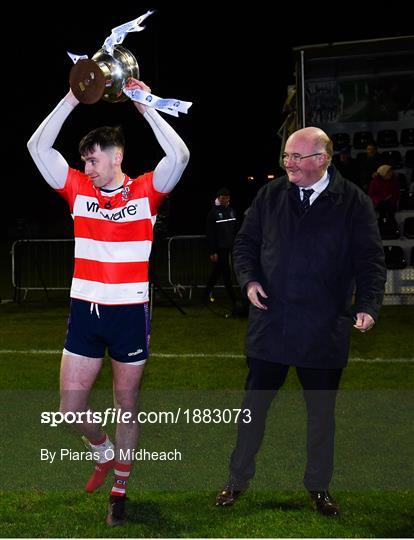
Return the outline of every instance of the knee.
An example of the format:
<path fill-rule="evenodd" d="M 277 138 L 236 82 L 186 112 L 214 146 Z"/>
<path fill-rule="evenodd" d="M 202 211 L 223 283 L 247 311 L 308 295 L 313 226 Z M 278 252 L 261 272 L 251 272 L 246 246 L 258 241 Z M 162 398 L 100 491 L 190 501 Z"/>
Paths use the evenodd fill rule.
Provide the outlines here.
<path fill-rule="evenodd" d="M 71 413 L 77 413 L 88 410 L 88 401 L 87 396 L 84 392 L 80 392 L 76 390 L 67 390 L 61 391 L 60 398 L 60 403 L 59 410 L 62 414 Z"/>
<path fill-rule="evenodd" d="M 138 396 L 138 392 L 122 391 L 115 391 L 115 406 L 123 412 L 129 411 L 134 412 L 137 410 Z"/>
<path fill-rule="evenodd" d="M 85 411 L 85 407 L 78 403 L 66 399 L 62 399 L 60 403 L 59 410 L 59 411 L 62 415 L 66 415 L 68 413 L 72 413 L 76 414 Z"/>

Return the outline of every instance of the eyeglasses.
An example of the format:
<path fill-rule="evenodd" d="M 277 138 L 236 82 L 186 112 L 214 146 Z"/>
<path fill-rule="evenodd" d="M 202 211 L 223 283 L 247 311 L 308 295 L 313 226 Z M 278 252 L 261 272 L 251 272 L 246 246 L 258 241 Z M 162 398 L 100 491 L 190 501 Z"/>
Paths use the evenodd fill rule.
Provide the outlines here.
<path fill-rule="evenodd" d="M 314 153 L 309 155 L 301 156 L 302 155 L 295 153 L 291 154 L 287 154 L 283 153 L 281 157 L 281 161 L 284 163 L 288 162 L 290 160 L 294 162 L 295 163 L 299 163 L 304 159 L 315 156 L 322 155 L 324 154 L 322 153 Z"/>

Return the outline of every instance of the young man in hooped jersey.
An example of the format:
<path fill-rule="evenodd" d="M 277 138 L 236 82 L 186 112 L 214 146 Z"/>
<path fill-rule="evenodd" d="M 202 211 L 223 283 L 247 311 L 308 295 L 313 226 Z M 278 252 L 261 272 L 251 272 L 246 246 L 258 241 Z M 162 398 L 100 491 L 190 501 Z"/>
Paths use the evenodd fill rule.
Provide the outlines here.
<path fill-rule="evenodd" d="M 84 412 L 90 410 L 88 403 L 89 394 L 102 365 L 106 347 L 111 358 L 113 376 L 115 405 L 122 413 L 130 413 L 130 418 L 137 418 L 137 402 L 139 387 L 148 353 L 149 322 L 148 317 L 148 265 L 157 210 L 164 198 L 178 182 L 189 160 L 189 152 L 185 144 L 173 129 L 155 110 L 137 103 L 132 102 L 151 127 L 165 154 L 153 171 L 131 180 L 122 170 L 124 143 L 122 132 L 117 128 L 103 127 L 92 131 L 83 138 L 78 147 L 85 165 L 84 172 L 72 169 L 63 157 L 53 146 L 65 120 L 79 102 L 70 90 L 65 97 L 35 131 L 28 144 L 29 151 L 43 177 L 67 202 L 74 219 L 75 253 L 75 265 L 71 291 L 71 304 L 67 335 L 62 355 L 60 380 L 61 396 L 61 412 Z M 86 492 L 93 492 L 103 484 L 108 473 L 114 469 L 114 483 L 111 491 L 107 521 L 110 526 L 125 523 L 125 492 L 132 465 L 131 459 L 125 459 L 129 450 L 136 448 L 138 433 L 138 422 L 117 423 L 115 447 L 99 424 L 87 421 L 90 416 L 84 414 L 79 429 L 97 458 L 95 470 L 85 486 Z M 149 86 L 132 78 L 128 83 L 128 89 L 138 88 L 150 92 Z"/>

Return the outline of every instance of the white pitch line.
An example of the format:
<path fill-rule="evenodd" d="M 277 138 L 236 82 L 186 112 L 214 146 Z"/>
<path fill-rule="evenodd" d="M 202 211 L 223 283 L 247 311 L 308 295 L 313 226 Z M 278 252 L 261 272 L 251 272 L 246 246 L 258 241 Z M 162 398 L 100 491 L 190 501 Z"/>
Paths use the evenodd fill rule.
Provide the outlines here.
<path fill-rule="evenodd" d="M 151 353 L 149 357 L 158 358 L 219 358 L 244 359 L 246 355 L 229 353 Z M 0 349 L 0 354 L 10 354 L 33 355 L 39 355 L 43 354 L 48 355 L 60 355 L 63 350 L 39 349 L 28 349 L 22 350 Z M 374 363 L 410 363 L 414 362 L 414 358 L 366 358 L 368 359 L 356 357 L 354 358 L 350 357 L 349 362 Z"/>

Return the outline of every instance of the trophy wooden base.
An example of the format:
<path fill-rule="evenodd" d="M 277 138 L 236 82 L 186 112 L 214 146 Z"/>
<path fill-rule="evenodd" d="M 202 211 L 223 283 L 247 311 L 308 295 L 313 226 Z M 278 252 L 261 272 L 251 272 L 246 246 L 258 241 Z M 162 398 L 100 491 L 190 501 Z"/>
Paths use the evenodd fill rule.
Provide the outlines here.
<path fill-rule="evenodd" d="M 97 63 L 90 59 L 81 59 L 71 68 L 69 79 L 70 86 L 75 97 L 83 104 L 93 104 L 98 102 L 103 97 L 105 90 L 105 77 Z"/>

